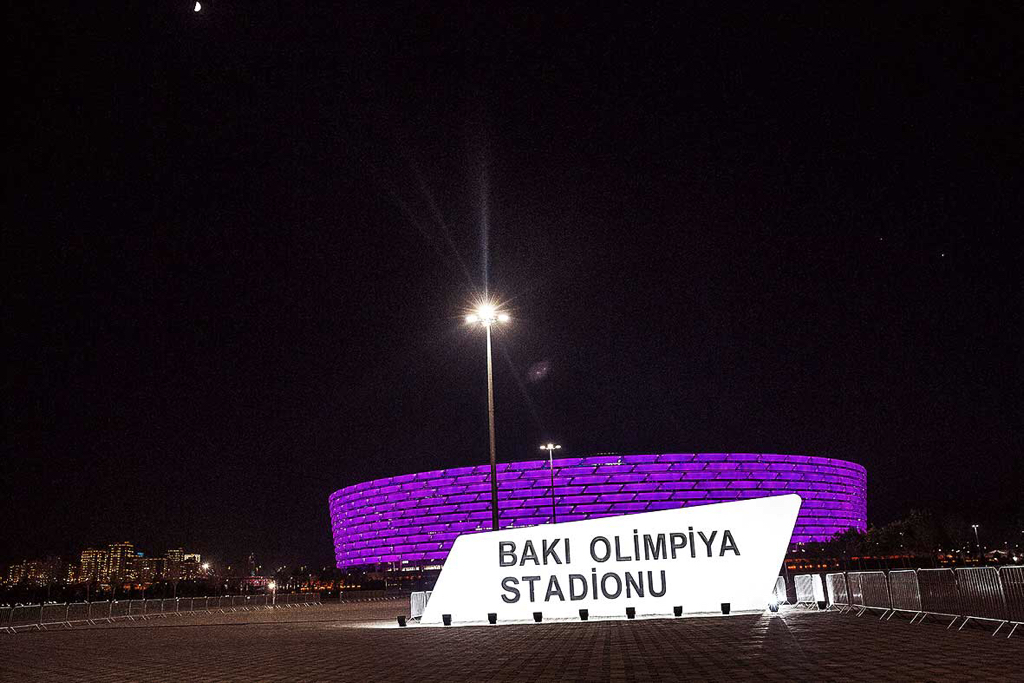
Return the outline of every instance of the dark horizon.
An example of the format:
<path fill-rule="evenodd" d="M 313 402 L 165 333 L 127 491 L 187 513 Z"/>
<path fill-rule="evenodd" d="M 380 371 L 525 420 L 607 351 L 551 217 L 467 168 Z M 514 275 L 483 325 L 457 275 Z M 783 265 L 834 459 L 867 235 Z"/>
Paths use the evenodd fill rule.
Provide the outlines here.
<path fill-rule="evenodd" d="M 326 497 L 347 484 L 399 474 L 488 462 L 484 339 L 461 322 L 466 309 L 487 289 L 509 308 L 513 321 L 495 337 L 498 460 L 542 458 L 538 445 L 553 439 L 571 454 L 698 452 L 792 453 L 849 459 L 868 468 L 868 521 L 879 525 L 921 508 L 989 527 L 1024 530 L 1021 348 L 1019 101 L 1014 19 L 995 8 L 773 8 L 771 12 L 654 8 L 595 13 L 582 4 L 559 8 L 347 8 L 209 1 L 197 15 L 188 2 L 87 18 L 59 8 L 12 7 L 14 97 L 4 230 L 6 324 L 0 565 L 127 539 L 154 555 L 178 546 L 227 562 L 255 553 L 262 564 L 333 564 Z"/>

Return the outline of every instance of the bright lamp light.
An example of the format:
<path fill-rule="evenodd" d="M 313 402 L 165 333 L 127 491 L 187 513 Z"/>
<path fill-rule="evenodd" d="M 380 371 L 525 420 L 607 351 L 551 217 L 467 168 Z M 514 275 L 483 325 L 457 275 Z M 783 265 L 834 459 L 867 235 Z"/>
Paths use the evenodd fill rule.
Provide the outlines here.
<path fill-rule="evenodd" d="M 507 313 L 498 311 L 495 304 L 488 302 L 478 304 L 475 311 L 465 316 L 466 323 L 471 324 L 479 323 L 485 327 L 498 322 L 503 323 L 510 321 L 510 317 Z"/>

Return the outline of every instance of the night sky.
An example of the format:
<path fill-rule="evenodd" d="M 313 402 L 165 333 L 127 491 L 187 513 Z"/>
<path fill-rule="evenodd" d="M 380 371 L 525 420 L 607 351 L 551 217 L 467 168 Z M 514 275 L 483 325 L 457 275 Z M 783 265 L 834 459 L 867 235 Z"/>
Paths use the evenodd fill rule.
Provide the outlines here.
<path fill-rule="evenodd" d="M 127 6 L 90 6 L 83 15 L 32 3 L 10 8 L 3 246 L 4 352 L 0 564 L 127 539 L 154 555 L 181 544 L 219 561 L 235 561 L 252 551 L 266 563 L 333 561 L 326 498 L 332 491 L 371 478 L 488 461 L 484 339 L 461 318 L 487 289 L 514 317 L 495 337 L 498 461 L 542 457 L 538 444 L 555 439 L 566 454 L 721 451 L 813 454 L 854 460 L 869 470 L 869 522 L 880 525 L 921 507 L 1018 534 L 1023 505 L 1021 162 L 1020 15 L 988 7 L 908 9 L 769 5 L 770 9 L 634 7 L 599 13 L 592 2 L 552 9 L 478 3 L 397 6 L 204 1 L 200 14 L 187 2 L 146 3 L 146 16 Z"/>

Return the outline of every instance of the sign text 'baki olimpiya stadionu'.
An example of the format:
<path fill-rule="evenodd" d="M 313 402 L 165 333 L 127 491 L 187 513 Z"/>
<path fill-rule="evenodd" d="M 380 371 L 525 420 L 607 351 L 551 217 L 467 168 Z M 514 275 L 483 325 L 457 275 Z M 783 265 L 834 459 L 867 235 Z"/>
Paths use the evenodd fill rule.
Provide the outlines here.
<path fill-rule="evenodd" d="M 651 455 L 607 455 L 554 459 L 555 510 L 558 523 L 795 493 L 803 499 L 791 543 L 824 541 L 851 527 L 863 531 L 866 527 L 866 469 L 854 462 L 813 456 L 746 453 L 674 453 Z M 489 464 L 401 475 L 356 484 L 334 492 L 328 499 L 337 567 L 344 568 L 394 564 L 443 562 L 459 535 L 491 530 Z M 544 525 L 552 522 L 551 473 L 547 459 L 498 464 L 500 529 Z"/>

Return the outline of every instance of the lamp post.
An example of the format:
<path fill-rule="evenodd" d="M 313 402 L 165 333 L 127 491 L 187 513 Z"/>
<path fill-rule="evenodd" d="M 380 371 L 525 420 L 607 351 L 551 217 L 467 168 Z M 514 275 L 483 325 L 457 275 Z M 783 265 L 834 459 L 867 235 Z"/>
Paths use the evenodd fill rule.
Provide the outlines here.
<path fill-rule="evenodd" d="M 971 526 L 974 531 L 976 539 L 976 545 L 979 556 L 981 555 L 981 548 L 978 533 L 979 524 L 972 524 Z"/>
<path fill-rule="evenodd" d="M 466 323 L 471 324 L 478 324 L 485 328 L 486 334 L 488 406 L 489 441 L 492 502 L 492 529 L 496 531 L 499 527 L 497 474 L 496 469 L 495 440 L 493 388 L 492 367 L 491 335 L 491 326 L 496 323 L 508 322 L 510 315 L 497 311 L 496 305 L 489 303 L 483 303 L 478 305 L 475 312 L 466 316 Z"/>
<path fill-rule="evenodd" d="M 272 581 L 268 583 L 268 587 L 271 591 L 272 595 L 272 606 L 276 606 L 276 590 L 277 586 L 276 582 Z"/>
<path fill-rule="evenodd" d="M 551 496 L 552 518 L 552 524 L 557 523 L 555 500 L 555 489 L 553 463 L 553 451 L 561 448 L 561 446 L 553 443 L 550 443 L 540 446 L 540 450 L 546 450 L 549 454 L 549 463 L 551 479 Z"/>

